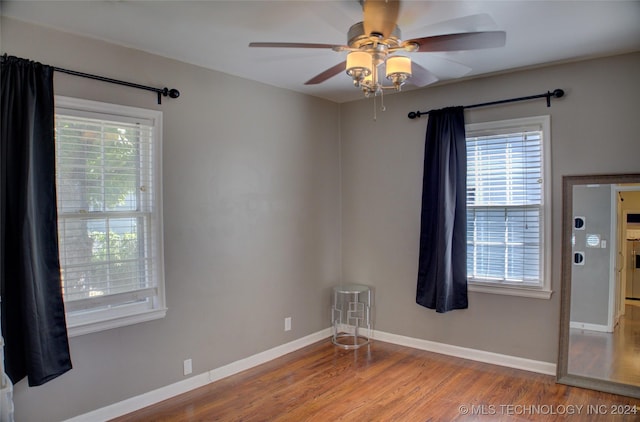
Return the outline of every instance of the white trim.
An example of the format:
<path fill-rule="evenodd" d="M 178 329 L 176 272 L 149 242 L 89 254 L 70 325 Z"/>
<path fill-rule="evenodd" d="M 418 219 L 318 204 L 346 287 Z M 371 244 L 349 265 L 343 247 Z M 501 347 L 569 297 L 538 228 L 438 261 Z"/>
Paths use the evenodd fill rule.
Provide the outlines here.
<path fill-rule="evenodd" d="M 551 244 L 551 207 L 552 201 L 551 144 L 551 115 L 542 115 L 496 121 L 473 123 L 465 124 L 466 137 L 475 137 L 516 132 L 537 131 L 542 131 L 542 142 L 541 146 L 542 158 L 542 201 L 540 205 L 542 209 L 540 223 L 544 229 L 540 234 L 540 246 L 541 272 L 542 282 L 534 288 L 516 286 L 507 284 L 496 284 L 490 285 L 475 283 L 469 279 L 468 286 L 469 290 L 477 292 L 543 299 L 550 299 L 552 294 L 551 285 L 551 248 L 545 246 Z"/>
<path fill-rule="evenodd" d="M 135 290 L 131 290 L 126 292 L 109 294 L 104 296 L 98 296 L 85 298 L 77 300 L 70 300 L 65 303 L 65 309 L 68 313 L 77 311 L 90 310 L 98 308 L 101 306 L 110 305 L 117 305 L 134 301 L 144 300 L 150 297 L 156 297 L 158 288 L 154 287 L 148 287 Z"/>
<path fill-rule="evenodd" d="M 106 421 L 121 416 L 206 385 L 210 383 L 254 367 L 327 338 L 332 334 L 331 328 L 327 328 L 304 337 L 251 356 L 189 378 L 110 405 L 69 419 L 66 422 L 89 422 Z"/>
<path fill-rule="evenodd" d="M 166 317 L 167 308 L 158 308 L 156 309 L 146 310 L 136 313 L 126 314 L 113 317 L 106 319 L 97 320 L 89 323 L 87 322 L 74 324 L 71 317 L 67 313 L 67 332 L 69 337 L 74 337 L 115 328 L 149 321 Z"/>
<path fill-rule="evenodd" d="M 534 118 L 540 119 L 543 131 L 543 141 L 542 145 L 543 159 L 543 210 L 542 217 L 544 226 L 543 239 L 541 243 L 543 264 L 543 285 L 542 290 L 551 292 L 551 288 L 552 268 L 551 264 L 552 258 L 551 252 L 552 236 L 552 197 L 553 181 L 551 155 L 552 157 L 551 130 L 551 119 L 550 115 L 545 115 Z"/>
<path fill-rule="evenodd" d="M 89 422 L 106 421 L 141 409 L 159 402 L 203 386 L 208 384 L 208 374 L 206 372 L 195 376 L 128 399 L 113 404 L 72 418 L 67 420 L 67 422 Z"/>
<path fill-rule="evenodd" d="M 436 342 L 393 334 L 375 330 L 374 333 L 374 339 L 427 351 L 486 363 L 529 371 L 549 375 L 556 375 L 556 363 L 533 360 L 515 356 L 501 354 L 442 343 Z"/>
<path fill-rule="evenodd" d="M 606 243 L 609 249 L 609 290 L 607 320 L 607 332 L 613 332 L 614 330 L 616 319 L 616 298 L 617 282 L 616 259 L 618 243 L 617 234 L 618 223 L 617 219 L 618 215 L 618 202 L 617 200 L 618 190 L 616 185 L 611 185 L 610 194 L 610 227 L 609 242 Z"/>
<path fill-rule="evenodd" d="M 580 322 L 572 321 L 570 323 L 570 328 L 600 332 L 613 332 L 613 329 L 609 329 L 608 325 L 598 324 L 584 323 Z"/>
<path fill-rule="evenodd" d="M 541 289 L 537 288 L 529 288 L 529 289 L 516 286 L 512 287 L 508 285 L 483 285 L 479 283 L 468 282 L 468 291 L 486 293 L 533 298 L 542 299 L 550 299 L 553 292 L 552 290 Z"/>
<path fill-rule="evenodd" d="M 153 187 L 151 203 L 146 206 L 154 210 L 134 211 L 117 215 L 147 216 L 149 227 L 145 234 L 145 242 L 148 242 L 152 264 L 153 286 L 139 291 L 67 302 L 66 316 L 68 335 L 72 337 L 128 325 L 135 324 L 165 317 L 167 311 L 165 294 L 164 261 L 163 191 L 162 178 L 163 115 L 162 111 L 55 95 L 55 115 L 105 119 L 131 124 L 140 123 L 150 126 L 151 143 L 146 147 L 151 148 L 150 163 L 142 165 L 140 171 L 152 174 L 153 178 L 151 182 Z M 85 304 L 106 305 L 118 304 L 118 299 L 132 295 L 134 299 L 148 298 L 147 302 L 98 309 L 93 307 L 85 307 Z M 102 212 L 87 214 L 93 216 L 114 215 Z M 61 216 L 79 216 L 73 213 L 62 213 Z"/>
<path fill-rule="evenodd" d="M 330 327 L 304 337 L 209 371 L 175 383 L 157 389 L 66 420 L 66 422 L 87 422 L 106 421 L 124 415 L 222 379 L 272 360 L 332 336 L 332 328 Z M 413 348 L 476 361 L 550 375 L 556 375 L 556 364 L 490 352 L 408 337 L 374 330 L 373 339 Z"/>
<path fill-rule="evenodd" d="M 332 328 L 327 328 L 307 336 L 251 356 L 247 358 L 239 360 L 224 366 L 209 371 L 209 381 L 214 382 L 229 376 L 270 361 L 279 357 L 327 338 L 332 335 Z"/>
<path fill-rule="evenodd" d="M 107 114 L 115 117 L 124 122 L 130 122 L 135 123 L 142 120 L 147 124 L 153 126 L 162 121 L 162 111 L 128 106 L 117 104 L 89 100 L 59 95 L 55 95 L 55 109 L 69 111 L 76 115 L 87 117 L 88 113 L 92 119 Z"/>

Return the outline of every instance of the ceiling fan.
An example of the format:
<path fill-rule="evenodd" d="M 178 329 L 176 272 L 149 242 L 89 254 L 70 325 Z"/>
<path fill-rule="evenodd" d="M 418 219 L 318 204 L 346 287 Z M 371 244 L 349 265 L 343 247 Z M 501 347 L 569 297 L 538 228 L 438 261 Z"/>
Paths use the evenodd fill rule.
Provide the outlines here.
<path fill-rule="evenodd" d="M 414 85 L 422 87 L 438 81 L 436 75 L 416 63 L 412 63 L 409 57 L 396 54 L 402 52 L 409 53 L 442 52 L 500 47 L 505 45 L 507 34 L 503 31 L 491 31 L 456 33 L 402 40 L 400 30 L 397 24 L 400 6 L 400 0 L 359 0 L 363 8 L 363 21 L 352 25 L 348 32 L 347 45 L 283 42 L 250 42 L 249 47 L 304 48 L 331 49 L 337 52 L 349 51 L 345 60 L 306 81 L 305 85 L 319 84 L 344 71 L 352 78 L 355 86 L 362 89 L 366 96 L 381 94 L 383 89 L 392 89 L 399 90 L 408 79 Z M 384 75 L 393 85 L 385 87 L 380 79 L 380 75 Z"/>

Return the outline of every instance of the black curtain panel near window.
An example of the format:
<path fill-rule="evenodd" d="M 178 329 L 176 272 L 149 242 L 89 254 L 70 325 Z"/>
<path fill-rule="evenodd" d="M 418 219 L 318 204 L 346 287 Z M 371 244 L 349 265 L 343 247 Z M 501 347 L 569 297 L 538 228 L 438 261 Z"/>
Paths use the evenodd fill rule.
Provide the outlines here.
<path fill-rule="evenodd" d="M 466 145 L 463 106 L 430 111 L 425 143 L 419 261 L 416 303 L 441 313 L 456 309 L 464 309 L 468 307 L 467 294 L 466 256 Z"/>
<path fill-rule="evenodd" d="M 61 286 L 61 278 L 58 254 L 55 171 L 53 67 L 13 57 L 3 57 L 1 69 L 0 211 L 1 221 L 0 258 L 2 330 L 5 341 L 5 361 L 7 374 L 14 384 L 26 376 L 30 386 L 41 385 L 71 369 L 71 365 Z"/>

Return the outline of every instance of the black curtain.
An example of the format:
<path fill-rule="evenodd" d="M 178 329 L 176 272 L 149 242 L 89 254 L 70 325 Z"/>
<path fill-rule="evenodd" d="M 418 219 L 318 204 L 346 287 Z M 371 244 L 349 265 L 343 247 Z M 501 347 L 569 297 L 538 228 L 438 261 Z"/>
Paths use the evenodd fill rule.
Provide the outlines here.
<path fill-rule="evenodd" d="M 71 365 L 62 294 L 58 247 L 55 172 L 53 68 L 15 57 L 3 57 L 1 68 L 0 208 L 1 228 L 0 244 L 1 308 L 2 331 L 5 342 L 5 362 L 7 374 L 14 384 L 26 376 L 30 386 L 41 385 L 71 369 Z"/>
<path fill-rule="evenodd" d="M 456 309 L 468 308 L 467 293 L 466 266 L 466 146 L 463 107 L 452 107 L 439 110 L 430 111 L 425 143 L 419 261 L 416 303 L 441 313 Z"/>

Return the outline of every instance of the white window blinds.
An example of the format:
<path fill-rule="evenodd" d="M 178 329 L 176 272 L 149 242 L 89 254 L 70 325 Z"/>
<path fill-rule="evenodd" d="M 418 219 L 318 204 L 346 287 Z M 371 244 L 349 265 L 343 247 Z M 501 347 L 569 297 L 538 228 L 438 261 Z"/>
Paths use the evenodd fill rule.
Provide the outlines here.
<path fill-rule="evenodd" d="M 155 138 L 157 134 L 156 121 L 149 119 L 57 107 L 56 112 L 56 169 L 59 243 L 63 293 L 67 312 L 108 311 L 124 306 L 135 312 L 157 308 L 162 278 L 161 233 L 158 228 L 159 210 L 156 181 L 158 168 Z"/>
<path fill-rule="evenodd" d="M 469 280 L 480 282 L 516 284 L 534 286 L 542 285 L 543 199 L 543 133 L 541 128 L 523 131 L 496 133 L 467 137 L 467 271 Z"/>

